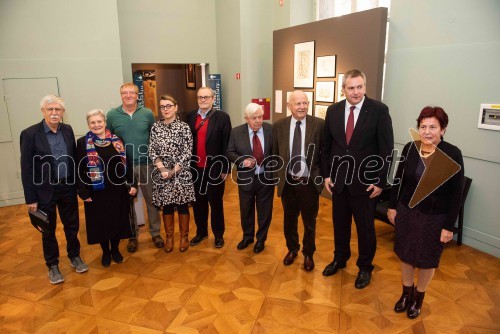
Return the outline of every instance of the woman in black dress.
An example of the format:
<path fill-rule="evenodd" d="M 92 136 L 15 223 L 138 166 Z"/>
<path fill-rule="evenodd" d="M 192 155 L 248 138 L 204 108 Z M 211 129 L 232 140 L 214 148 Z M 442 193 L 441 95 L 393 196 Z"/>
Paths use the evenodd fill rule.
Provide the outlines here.
<path fill-rule="evenodd" d="M 132 237 L 132 232 L 130 221 L 131 196 L 135 196 L 137 191 L 136 185 L 132 183 L 132 171 L 126 168 L 125 148 L 121 140 L 106 129 L 106 120 L 104 112 L 98 108 L 87 113 L 87 121 L 90 131 L 77 141 L 77 155 L 79 166 L 78 193 L 84 203 L 87 237 L 88 244 L 100 244 L 103 252 L 101 262 L 103 266 L 108 267 L 112 259 L 117 263 L 123 262 L 123 257 L 119 250 L 119 243 L 121 239 L 127 239 Z"/>
<path fill-rule="evenodd" d="M 428 106 L 422 110 L 417 120 L 418 134 L 414 141 L 406 144 L 401 155 L 406 159 L 399 164 L 396 176 L 399 183 L 392 188 L 388 212 L 388 218 L 395 227 L 396 233 L 394 251 L 401 261 L 403 292 L 394 309 L 397 313 L 406 311 L 409 318 L 413 319 L 419 316 L 426 289 L 432 278 L 440 260 L 444 244 L 453 239 L 453 229 L 461 206 L 462 186 L 464 175 L 463 159 L 460 149 L 442 140 L 448 124 L 448 116 L 442 108 Z M 418 267 L 417 284 L 414 287 L 414 272 Z"/>
<path fill-rule="evenodd" d="M 150 157 L 156 167 L 152 175 L 153 185 L 153 204 L 158 208 L 163 207 L 163 220 L 166 233 L 165 251 L 170 253 L 173 249 L 174 237 L 174 211 L 177 209 L 179 219 L 180 241 L 179 251 L 183 252 L 187 250 L 189 246 L 188 234 L 189 230 L 189 214 L 188 203 L 196 201 L 190 168 L 190 162 L 193 143 L 192 134 L 188 124 L 181 121 L 177 118 L 177 102 L 171 95 L 161 95 L 160 100 L 160 111 L 163 118 L 154 124 L 151 130 L 149 150 Z"/>

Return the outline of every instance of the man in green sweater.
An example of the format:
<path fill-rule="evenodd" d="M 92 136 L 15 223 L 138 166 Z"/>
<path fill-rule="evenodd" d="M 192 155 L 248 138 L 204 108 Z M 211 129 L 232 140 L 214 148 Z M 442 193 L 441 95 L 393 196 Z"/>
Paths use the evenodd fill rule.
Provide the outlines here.
<path fill-rule="evenodd" d="M 152 111 L 147 108 L 138 106 L 138 87 L 131 82 L 123 84 L 120 88 L 120 92 L 122 101 L 122 105 L 112 109 L 107 114 L 107 128 L 113 133 L 122 138 L 126 147 L 127 160 L 133 164 L 133 169 L 134 179 L 138 180 L 140 188 L 145 199 L 147 210 L 149 225 L 149 229 L 154 245 L 158 248 L 164 247 L 164 241 L 160 235 L 160 219 L 159 212 L 152 203 L 152 182 L 151 175 L 153 167 L 148 155 L 148 150 L 150 130 L 155 121 Z M 136 252 L 138 245 L 138 228 L 136 220 L 134 218 L 135 232 L 135 238 L 130 239 L 126 249 L 130 252 Z M 133 214 L 136 215 L 134 210 Z"/>

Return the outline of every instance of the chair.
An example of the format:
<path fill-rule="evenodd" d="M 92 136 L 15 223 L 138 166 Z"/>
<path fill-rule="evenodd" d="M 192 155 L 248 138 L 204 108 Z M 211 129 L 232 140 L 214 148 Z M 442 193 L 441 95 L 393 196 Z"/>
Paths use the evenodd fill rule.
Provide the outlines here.
<path fill-rule="evenodd" d="M 454 234 L 457 234 L 457 245 L 462 245 L 463 229 L 464 207 L 465 202 L 472 182 L 471 178 L 464 176 L 462 187 L 462 202 L 458 218 L 458 224 L 454 228 Z M 378 199 L 375 211 L 375 218 L 376 218 L 386 223 L 390 224 L 390 221 L 388 220 L 387 213 L 391 187 L 389 186 L 382 190 L 382 192 Z"/>

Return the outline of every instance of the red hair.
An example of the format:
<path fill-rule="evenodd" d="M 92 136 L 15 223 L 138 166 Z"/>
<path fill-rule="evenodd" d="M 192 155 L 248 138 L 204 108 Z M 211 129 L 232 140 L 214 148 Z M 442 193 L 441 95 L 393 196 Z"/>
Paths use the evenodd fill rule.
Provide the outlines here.
<path fill-rule="evenodd" d="M 448 116 L 445 111 L 441 107 L 435 106 L 425 106 L 421 111 L 419 116 L 416 121 L 417 121 L 417 127 L 419 127 L 421 122 L 424 118 L 430 118 L 435 117 L 438 121 L 442 129 L 446 128 L 448 124 Z"/>

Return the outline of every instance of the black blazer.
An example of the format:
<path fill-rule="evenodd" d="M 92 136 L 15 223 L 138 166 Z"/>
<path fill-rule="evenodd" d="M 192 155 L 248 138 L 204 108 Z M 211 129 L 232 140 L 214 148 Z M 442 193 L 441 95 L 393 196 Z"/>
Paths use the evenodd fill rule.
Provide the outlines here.
<path fill-rule="evenodd" d="M 322 154 L 321 150 L 322 144 L 322 133 L 324 125 L 323 119 L 307 115 L 306 116 L 305 146 L 306 162 L 310 169 L 310 181 L 314 182 L 317 192 L 321 193 L 323 186 L 323 180 L 321 179 L 320 158 Z M 287 179 L 287 165 L 290 160 L 290 139 L 289 141 L 290 132 L 291 116 L 278 120 L 273 126 L 273 155 L 281 158 L 284 165 L 277 165 L 275 173 L 279 179 L 278 186 L 278 196 L 281 196 Z"/>
<path fill-rule="evenodd" d="M 226 155 L 230 162 L 235 163 L 237 170 L 237 183 L 242 190 L 251 190 L 256 168 L 251 168 L 241 167 L 240 165 L 247 157 L 252 156 L 252 151 L 249 132 L 247 123 L 246 123 L 232 129 Z M 267 123 L 263 123 L 262 125 L 264 140 L 264 174 L 260 181 L 271 181 L 272 177 L 271 171 L 266 166 L 272 154 L 272 126 Z"/>
<path fill-rule="evenodd" d="M 435 190 L 428 196 L 413 208 L 427 214 L 447 214 L 447 218 L 442 228 L 452 232 L 462 204 L 462 184 L 464 177 L 464 169 L 463 158 L 460 150 L 455 146 L 442 140 L 436 147 L 461 166 L 461 170 Z M 420 147 L 420 141 L 414 142 L 407 143 L 404 148 L 402 154 L 405 160 L 399 163 L 395 181 L 400 180 L 398 184 L 394 185 L 391 190 L 391 196 L 388 208 L 395 209 L 399 200 L 403 204 L 407 206 L 411 199 L 420 180 L 416 175 L 416 170 L 420 157 L 417 147 Z M 432 162 L 429 168 L 432 168 Z"/>
<path fill-rule="evenodd" d="M 334 190 L 339 194 L 347 185 L 350 195 L 364 195 L 369 184 L 374 184 L 381 188 L 385 188 L 389 164 L 385 159 L 391 156 L 394 142 L 392 124 L 388 108 L 384 103 L 365 97 L 349 146 L 346 142 L 345 131 L 345 115 L 346 99 L 331 105 L 327 110 L 323 134 L 322 161 L 322 174 L 325 178 L 330 177 L 334 183 Z M 379 166 L 367 168 L 365 164 L 369 161 L 376 161 L 375 156 L 378 161 Z M 351 166 L 347 169 L 347 163 L 342 161 L 347 161 Z M 352 175 L 352 183 L 348 182 Z"/>
<path fill-rule="evenodd" d="M 228 174 L 230 170 L 228 161 L 225 155 L 229 140 L 231 129 L 231 124 L 229 115 L 222 111 L 212 109 L 208 112 L 214 114 L 209 118 L 205 144 L 205 148 L 207 156 L 207 163 L 206 168 L 210 168 L 210 177 L 214 179 L 218 178 L 221 173 Z M 196 119 L 198 110 L 193 110 L 188 115 L 187 119 L 193 135 L 193 166 L 196 166 L 197 148 L 197 143 L 198 137 L 195 128 Z"/>
<path fill-rule="evenodd" d="M 55 172 L 55 160 L 52 154 L 46 135 L 42 121 L 22 131 L 20 135 L 21 167 L 21 177 L 24 190 L 25 200 L 27 204 L 40 203 L 48 203 L 52 197 L 54 181 L 56 181 Z M 75 177 L 76 145 L 73 131 L 70 125 L 61 123 L 60 128 L 66 142 L 69 158 L 68 175 L 67 184 L 75 184 Z"/>

